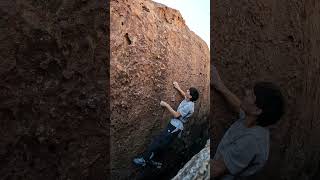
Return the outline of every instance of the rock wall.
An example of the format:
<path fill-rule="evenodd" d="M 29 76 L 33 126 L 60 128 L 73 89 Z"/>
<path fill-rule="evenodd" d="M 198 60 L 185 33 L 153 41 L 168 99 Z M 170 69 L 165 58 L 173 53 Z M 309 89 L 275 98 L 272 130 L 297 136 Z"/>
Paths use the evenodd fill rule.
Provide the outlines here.
<path fill-rule="evenodd" d="M 213 47 L 211 59 L 218 69 L 227 86 L 238 95 L 242 96 L 242 89 L 253 84 L 254 81 L 265 80 L 272 81 L 281 86 L 287 102 L 286 113 L 281 122 L 271 128 L 271 148 L 269 162 L 263 171 L 253 179 L 319 179 L 320 165 L 320 149 L 319 145 L 320 139 L 319 111 L 320 99 L 319 59 L 320 25 L 319 17 L 320 3 L 314 0 L 300 0 L 296 1 L 286 0 L 279 1 L 275 0 L 257 0 L 233 1 L 227 0 L 225 1 L 216 1 L 212 6 L 212 14 L 213 22 L 211 31 L 213 43 Z M 210 124 L 212 150 L 210 155 L 214 155 L 215 150 L 223 134 L 230 125 L 233 115 L 228 115 L 228 108 L 220 96 L 212 92 L 212 118 Z"/>
<path fill-rule="evenodd" d="M 99 179 L 108 175 L 108 143 L 109 135 L 107 122 L 106 87 L 108 76 L 106 69 L 106 60 L 107 56 L 106 43 L 105 7 L 103 3 L 92 0 L 83 1 L 77 0 L 49 0 L 45 1 L 29 0 L 17 0 L 13 1 L 3 0 L 0 4 L 0 121 L 0 179 L 31 179 L 35 180 L 49 179 Z"/>
<path fill-rule="evenodd" d="M 184 140 L 179 140 L 181 149 L 173 152 L 180 152 L 200 141 L 204 145 L 206 141 L 204 137 L 207 133 L 207 117 L 209 110 L 209 73 L 210 69 L 209 58 L 209 50 L 204 41 L 188 29 L 181 15 L 178 11 L 148 0 L 136 0 L 132 1 L 120 0 L 112 0 L 111 5 L 111 34 L 110 38 L 111 50 L 110 74 L 111 100 L 111 167 L 112 177 L 122 179 L 129 178 L 133 179 L 137 178 L 140 171 L 132 165 L 132 158 L 146 149 L 147 145 L 151 142 L 151 138 L 162 130 L 168 124 L 171 114 L 159 105 L 160 100 L 164 100 L 176 109 L 182 98 L 173 87 L 172 82 L 177 80 L 184 91 L 193 86 L 200 91 L 200 97 L 195 106 L 195 112 L 186 127 Z M 170 159 L 176 164 L 180 163 L 176 158 L 183 157 L 180 153 Z M 182 167 L 176 166 L 176 171 L 170 170 L 173 175 Z M 169 170 L 164 168 L 158 172 Z M 153 176 L 159 175 L 156 171 Z"/>

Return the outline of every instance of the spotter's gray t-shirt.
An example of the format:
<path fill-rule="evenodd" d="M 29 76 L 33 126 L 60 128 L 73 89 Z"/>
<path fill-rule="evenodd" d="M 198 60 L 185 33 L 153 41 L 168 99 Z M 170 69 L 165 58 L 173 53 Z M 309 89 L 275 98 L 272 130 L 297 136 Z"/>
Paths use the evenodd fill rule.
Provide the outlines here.
<path fill-rule="evenodd" d="M 171 119 L 170 123 L 177 128 L 181 130 L 183 130 L 183 123 L 186 123 L 188 118 L 193 114 L 194 110 L 194 102 L 190 101 L 188 101 L 184 99 L 179 105 L 177 110 L 181 115 L 180 117 L 176 119 L 176 118 Z"/>
<path fill-rule="evenodd" d="M 221 178 L 223 180 L 235 180 L 238 175 L 238 177 L 245 176 L 249 176 L 254 174 L 261 169 L 265 164 L 268 158 L 269 152 L 269 131 L 267 128 L 260 126 L 256 126 L 249 128 L 245 127 L 245 114 L 241 109 L 239 119 L 231 125 L 229 129 L 227 130 L 218 146 L 214 159 L 219 159 L 223 160 L 230 174 L 226 175 Z"/>

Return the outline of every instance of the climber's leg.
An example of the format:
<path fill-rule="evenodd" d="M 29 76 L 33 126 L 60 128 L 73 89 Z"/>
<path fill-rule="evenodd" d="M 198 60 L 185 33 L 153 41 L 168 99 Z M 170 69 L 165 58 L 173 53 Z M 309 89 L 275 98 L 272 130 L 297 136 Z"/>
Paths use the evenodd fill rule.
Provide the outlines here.
<path fill-rule="evenodd" d="M 176 127 L 175 127 L 169 123 L 167 127 L 157 136 L 153 139 L 152 143 L 150 144 L 148 148 L 142 155 L 142 156 L 136 158 L 132 161 L 137 165 L 141 166 L 145 166 L 147 162 L 151 162 L 151 164 L 155 165 L 158 167 L 159 165 L 160 164 L 152 160 L 155 154 L 167 147 L 169 146 L 174 139 L 176 137 L 177 137 L 180 131 L 179 129 L 177 132 L 171 133 L 172 131 L 176 129 Z"/>
<path fill-rule="evenodd" d="M 147 150 L 143 155 L 143 157 L 147 160 L 148 160 L 152 159 L 154 155 L 158 153 L 160 151 L 166 148 L 171 144 L 175 137 L 179 134 L 180 130 L 179 130 L 176 132 L 172 133 L 176 128 L 170 122 L 167 127 L 158 135 L 160 136 L 155 137 L 151 144 L 149 146 Z"/>

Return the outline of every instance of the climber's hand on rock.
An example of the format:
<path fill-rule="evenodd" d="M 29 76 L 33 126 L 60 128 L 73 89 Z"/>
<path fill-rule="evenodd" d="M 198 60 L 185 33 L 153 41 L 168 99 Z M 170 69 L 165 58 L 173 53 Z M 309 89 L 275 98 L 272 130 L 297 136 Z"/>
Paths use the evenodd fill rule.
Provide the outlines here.
<path fill-rule="evenodd" d="M 178 90 L 183 97 L 185 97 L 185 92 L 182 90 L 181 89 L 178 83 L 179 82 L 174 81 L 173 83 L 174 87 Z"/>
<path fill-rule="evenodd" d="M 161 101 L 160 104 L 160 106 L 164 107 L 167 106 L 167 103 L 163 101 Z"/>
<path fill-rule="evenodd" d="M 211 72 L 212 79 L 211 84 L 218 90 L 222 90 L 225 86 L 222 80 L 221 79 L 219 74 L 215 66 L 213 64 L 212 67 L 212 74 Z"/>
<path fill-rule="evenodd" d="M 174 81 L 173 84 L 176 89 L 179 89 L 180 88 L 178 82 Z"/>

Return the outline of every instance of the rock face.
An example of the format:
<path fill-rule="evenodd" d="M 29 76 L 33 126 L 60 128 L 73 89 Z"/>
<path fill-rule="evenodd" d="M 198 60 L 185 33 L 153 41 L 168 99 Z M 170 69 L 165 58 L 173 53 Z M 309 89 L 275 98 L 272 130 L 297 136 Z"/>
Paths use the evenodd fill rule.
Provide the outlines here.
<path fill-rule="evenodd" d="M 137 169 L 132 164 L 132 158 L 143 151 L 150 142 L 152 137 L 158 133 L 167 125 L 171 117 L 168 111 L 164 110 L 159 104 L 161 99 L 168 102 L 175 110 L 182 99 L 171 83 L 176 80 L 185 91 L 191 86 L 196 87 L 200 93 L 200 97 L 195 106 L 195 111 L 192 117 L 186 125 L 184 136 L 189 135 L 183 138 L 185 142 L 184 147 L 190 146 L 198 139 L 202 136 L 207 133 L 207 128 L 201 130 L 200 127 L 206 127 L 206 120 L 209 110 L 209 73 L 210 69 L 209 56 L 209 50 L 205 42 L 192 32 L 188 28 L 179 12 L 157 3 L 151 1 L 139 0 L 130 1 L 122 0 L 113 0 L 110 7 L 111 21 L 111 35 L 110 39 L 111 47 L 110 77 L 111 112 L 111 164 L 112 177 L 123 179 L 128 178 L 136 178 Z M 202 140 L 205 145 L 205 138 Z"/>
<path fill-rule="evenodd" d="M 286 113 L 282 120 L 275 126 L 271 128 L 271 149 L 268 163 L 264 170 L 253 179 L 299 179 L 308 180 L 320 178 L 319 170 L 320 150 L 319 146 L 320 138 L 320 115 L 319 111 L 320 103 L 319 75 L 320 59 L 319 43 L 320 33 L 320 5 L 319 1 L 259 0 L 236 1 L 224 0 L 215 2 L 212 9 L 213 25 L 211 32 L 214 40 L 212 60 L 218 69 L 227 86 L 238 95 L 242 97 L 242 89 L 252 85 L 254 81 L 265 80 L 276 82 L 282 89 L 287 101 Z M 217 145 L 225 131 L 230 125 L 232 116 L 227 114 L 229 109 L 218 95 L 212 94 L 213 104 L 211 127 L 212 137 L 212 155 L 214 155 Z"/>
<path fill-rule="evenodd" d="M 208 140 L 206 145 L 199 153 L 192 157 L 192 159 L 187 162 L 187 163 L 178 173 L 172 180 L 182 180 L 180 179 L 189 180 L 209 180 L 210 178 L 210 167 L 209 163 L 210 155 L 210 140 Z"/>
<path fill-rule="evenodd" d="M 106 171 L 108 163 L 107 155 L 109 134 L 106 122 L 108 115 L 106 109 L 106 85 L 108 78 L 106 71 L 106 60 L 107 56 L 106 45 L 105 8 L 103 2 L 99 3 L 93 0 L 82 1 L 76 0 L 49 0 L 45 1 L 23 0 L 2 0 L 0 4 L 0 119 L 0 179 L 45 179 L 49 180 L 62 179 L 99 179 L 108 175 Z"/>

